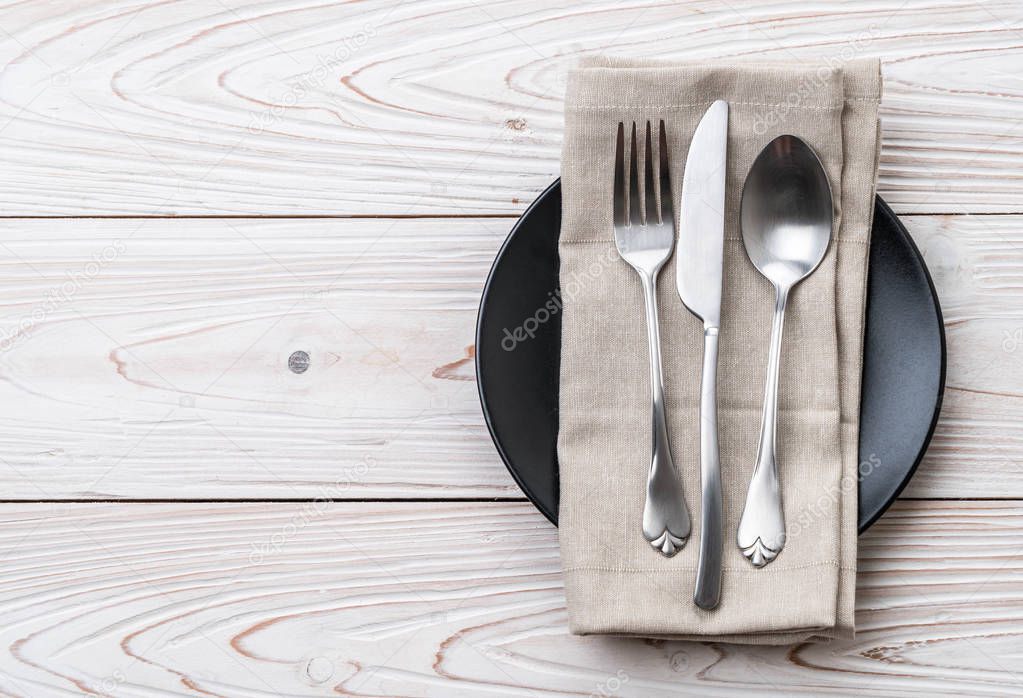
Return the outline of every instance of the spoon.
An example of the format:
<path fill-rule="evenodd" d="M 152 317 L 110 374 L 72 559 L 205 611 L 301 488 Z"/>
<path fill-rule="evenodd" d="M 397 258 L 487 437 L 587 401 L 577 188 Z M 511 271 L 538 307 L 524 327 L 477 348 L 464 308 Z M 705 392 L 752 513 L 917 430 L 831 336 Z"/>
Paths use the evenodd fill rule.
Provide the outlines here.
<path fill-rule="evenodd" d="M 776 297 L 758 452 L 737 534 L 737 545 L 755 567 L 762 567 L 775 559 L 785 544 L 785 529 L 775 453 L 779 370 L 785 309 L 791 289 L 814 271 L 823 259 L 832 235 L 833 203 L 827 175 L 816 153 L 799 137 L 783 134 L 771 141 L 756 158 L 745 181 L 741 203 L 741 228 L 744 245 L 751 262 L 774 286 Z"/>

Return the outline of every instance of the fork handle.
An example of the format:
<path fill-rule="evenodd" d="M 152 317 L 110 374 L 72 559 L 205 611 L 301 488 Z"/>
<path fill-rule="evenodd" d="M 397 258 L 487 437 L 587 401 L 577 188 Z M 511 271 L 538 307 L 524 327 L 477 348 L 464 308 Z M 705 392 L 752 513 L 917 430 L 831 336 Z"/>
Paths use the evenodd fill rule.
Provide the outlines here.
<path fill-rule="evenodd" d="M 716 377 L 718 353 L 718 328 L 707 327 L 704 334 L 704 355 L 701 388 L 700 421 L 701 487 L 701 540 L 694 603 L 701 608 L 712 609 L 718 605 L 720 594 L 722 551 L 723 546 L 722 525 L 722 500 L 717 425 L 716 394 Z"/>
<path fill-rule="evenodd" d="M 652 445 L 651 458 L 648 474 L 642 526 L 644 537 L 652 547 L 666 557 L 671 557 L 684 547 L 690 535 L 691 523 L 682 488 L 671 454 L 665 416 L 663 377 L 659 347 L 658 315 L 656 297 L 656 271 L 652 274 L 642 274 L 648 333 L 652 415 Z"/>

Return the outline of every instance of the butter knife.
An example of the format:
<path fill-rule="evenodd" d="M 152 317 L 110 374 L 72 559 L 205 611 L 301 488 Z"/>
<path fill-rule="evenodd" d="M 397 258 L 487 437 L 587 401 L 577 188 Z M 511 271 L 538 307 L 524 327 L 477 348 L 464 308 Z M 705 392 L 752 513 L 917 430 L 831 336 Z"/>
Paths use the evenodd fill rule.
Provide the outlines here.
<path fill-rule="evenodd" d="M 700 549 L 694 603 L 703 609 L 714 609 L 719 603 L 723 544 L 722 525 L 722 501 L 717 429 L 716 378 L 722 290 L 728 103 L 719 99 L 709 107 L 696 128 L 688 153 L 683 178 L 676 252 L 677 291 L 684 305 L 704 323 L 704 349 L 700 409 L 701 521 Z"/>

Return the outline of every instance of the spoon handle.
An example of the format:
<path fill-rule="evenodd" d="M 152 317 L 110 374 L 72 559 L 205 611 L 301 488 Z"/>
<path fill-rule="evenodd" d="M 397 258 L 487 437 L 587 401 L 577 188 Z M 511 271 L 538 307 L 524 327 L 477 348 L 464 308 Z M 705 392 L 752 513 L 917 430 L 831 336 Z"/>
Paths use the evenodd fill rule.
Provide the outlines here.
<path fill-rule="evenodd" d="M 737 545 L 755 567 L 762 567 L 774 560 L 783 547 L 785 540 L 785 529 L 775 452 L 778 397 L 778 384 L 784 317 L 789 290 L 779 287 L 776 292 L 776 301 L 769 354 L 761 430 L 757 456 L 737 534 Z"/>
<path fill-rule="evenodd" d="M 718 328 L 707 327 L 704 336 L 704 356 L 701 386 L 700 420 L 701 485 L 702 489 L 701 524 L 701 541 L 694 601 L 697 606 L 710 610 L 718 605 L 720 594 L 721 570 L 723 540 L 722 529 L 722 500 L 717 425 L 716 394 L 716 380 L 718 349 Z"/>

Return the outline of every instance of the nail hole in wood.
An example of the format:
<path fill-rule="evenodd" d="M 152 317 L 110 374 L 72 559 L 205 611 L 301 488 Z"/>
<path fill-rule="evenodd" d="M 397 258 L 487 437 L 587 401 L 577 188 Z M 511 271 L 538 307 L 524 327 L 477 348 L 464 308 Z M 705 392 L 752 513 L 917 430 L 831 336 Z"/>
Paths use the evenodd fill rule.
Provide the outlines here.
<path fill-rule="evenodd" d="M 293 373 L 300 374 L 304 373 L 309 368 L 310 362 L 310 357 L 307 352 L 299 350 L 292 353 L 288 360 L 288 367 Z"/>

